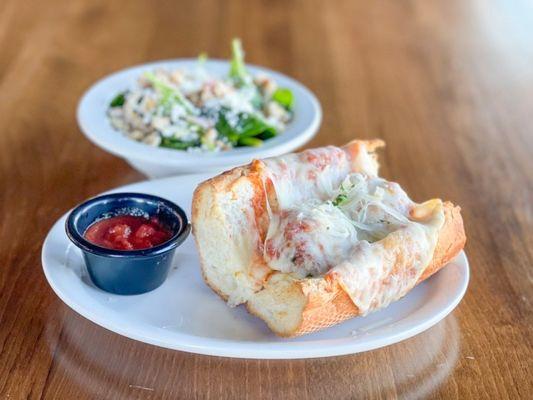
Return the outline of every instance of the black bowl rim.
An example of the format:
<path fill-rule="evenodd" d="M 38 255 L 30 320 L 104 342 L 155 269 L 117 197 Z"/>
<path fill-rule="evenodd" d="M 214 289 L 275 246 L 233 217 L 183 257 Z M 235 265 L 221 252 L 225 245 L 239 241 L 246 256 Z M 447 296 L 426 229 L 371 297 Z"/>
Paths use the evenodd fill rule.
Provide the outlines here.
<path fill-rule="evenodd" d="M 75 207 L 69 214 L 65 223 L 65 227 L 66 233 L 70 240 L 78 247 L 83 250 L 94 254 L 108 257 L 127 258 L 142 256 L 154 256 L 162 254 L 172 250 L 183 243 L 190 233 L 191 226 L 185 211 L 175 203 L 171 201 L 161 197 L 144 193 L 128 192 L 115 192 L 94 197 L 89 199 Z M 83 237 L 83 233 L 80 234 L 74 225 L 74 219 L 85 208 L 101 201 L 111 199 L 126 199 L 133 198 L 153 201 L 151 202 L 161 203 L 175 211 L 181 219 L 181 227 L 170 239 L 156 246 L 145 249 L 135 250 L 119 250 L 106 248 L 93 244 Z"/>

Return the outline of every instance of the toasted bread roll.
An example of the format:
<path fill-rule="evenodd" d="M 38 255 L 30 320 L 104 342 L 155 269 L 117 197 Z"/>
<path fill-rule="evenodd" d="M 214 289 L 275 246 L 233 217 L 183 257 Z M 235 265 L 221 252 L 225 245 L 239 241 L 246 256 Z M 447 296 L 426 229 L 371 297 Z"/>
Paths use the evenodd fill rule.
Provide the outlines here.
<path fill-rule="evenodd" d="M 209 286 L 231 305 L 245 304 L 249 311 L 265 321 L 276 334 L 288 337 L 312 332 L 385 306 L 403 296 L 415 285 L 439 270 L 463 248 L 466 239 L 459 207 L 436 199 L 421 204 L 411 203 L 399 186 L 377 177 L 378 165 L 375 150 L 385 144 L 381 141 L 352 141 L 342 148 L 327 147 L 260 161 L 226 172 L 199 185 L 194 194 L 192 217 L 193 231 L 200 256 L 203 277 Z M 357 230 L 349 224 L 340 210 L 344 206 L 335 204 L 346 198 L 356 204 L 365 204 L 365 224 L 360 223 Z M 302 204 L 324 202 L 318 213 L 313 208 L 307 219 Z M 343 225 L 343 240 L 331 240 L 330 229 Z M 357 175 L 344 192 L 332 201 L 331 193 L 340 194 L 335 188 L 345 188 L 347 176 Z M 351 199 L 353 186 L 362 187 L 360 197 Z M 395 201 L 402 213 L 391 209 L 390 201 Z M 367 227 L 380 226 L 377 231 L 366 232 Z M 343 212 L 348 214 L 358 207 L 347 208 Z M 372 219 L 372 212 L 380 217 Z"/>

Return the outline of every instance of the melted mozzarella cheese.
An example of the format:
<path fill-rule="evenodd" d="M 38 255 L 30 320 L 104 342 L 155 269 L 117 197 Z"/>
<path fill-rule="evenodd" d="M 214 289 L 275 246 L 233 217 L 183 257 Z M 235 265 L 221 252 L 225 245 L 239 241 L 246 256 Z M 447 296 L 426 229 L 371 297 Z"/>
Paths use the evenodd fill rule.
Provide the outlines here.
<path fill-rule="evenodd" d="M 279 206 L 283 209 L 290 209 L 292 205 L 301 203 L 308 200 L 327 200 L 349 173 L 356 172 L 363 172 L 372 176 L 377 174 L 377 163 L 369 154 L 364 147 L 354 156 L 347 149 L 330 146 L 305 151 L 300 153 L 281 156 L 264 160 L 266 168 L 266 178 L 271 180 L 274 186 Z"/>
<path fill-rule="evenodd" d="M 401 297 L 414 286 L 433 256 L 440 228 L 444 222 L 444 213 L 441 201 L 433 210 L 431 216 L 423 222 L 411 220 L 409 212 L 416 206 L 398 184 L 390 182 L 368 173 L 352 173 L 359 163 L 352 160 L 340 149 L 324 147 L 313 154 L 290 155 L 277 159 L 267 160 L 268 178 L 273 182 L 280 209 L 275 213 L 271 213 L 270 224 L 265 242 L 264 258 L 271 268 L 300 277 L 319 276 L 329 272 L 336 275 L 353 302 L 363 314 L 385 306 Z M 316 157 L 320 160 L 327 159 L 329 163 L 317 162 Z"/>
<path fill-rule="evenodd" d="M 336 190 L 331 190 L 325 195 L 331 199 L 324 202 L 313 198 L 294 205 L 272 216 L 265 244 L 265 258 L 272 268 L 285 272 L 292 272 L 302 277 L 310 275 L 315 276 L 324 274 L 334 266 L 347 259 L 354 245 L 360 240 L 376 241 L 386 236 L 391 232 L 409 223 L 409 219 L 402 214 L 407 208 L 410 201 L 401 189 L 380 178 L 355 173 L 348 176 Z M 341 205 L 339 199 L 343 200 Z"/>
<path fill-rule="evenodd" d="M 392 233 L 383 240 L 373 243 L 362 241 L 355 244 L 349 255 L 344 261 L 333 268 L 332 272 L 338 276 L 345 290 L 363 315 L 375 310 L 385 307 L 392 302 L 402 297 L 415 286 L 425 268 L 431 260 L 438 236 L 438 231 L 443 222 L 443 212 L 442 217 L 438 214 L 429 226 L 417 223 L 413 223 Z"/>
<path fill-rule="evenodd" d="M 315 276 L 325 274 L 332 265 L 336 265 L 342 261 L 353 245 L 358 240 L 356 228 L 340 209 L 329 203 L 316 205 L 305 203 L 300 207 L 285 211 L 277 220 L 277 224 L 272 224 L 267 235 L 265 257 L 271 268 L 287 273 L 293 273 L 302 278 L 310 275 Z"/>

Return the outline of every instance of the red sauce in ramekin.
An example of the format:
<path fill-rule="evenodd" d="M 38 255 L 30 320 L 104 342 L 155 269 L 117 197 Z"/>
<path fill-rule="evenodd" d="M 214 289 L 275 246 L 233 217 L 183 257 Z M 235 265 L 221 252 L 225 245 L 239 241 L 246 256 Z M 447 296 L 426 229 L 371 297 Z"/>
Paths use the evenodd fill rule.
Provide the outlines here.
<path fill-rule="evenodd" d="M 148 219 L 140 216 L 124 215 L 120 215 L 100 220 L 95 222 L 88 227 L 84 234 L 84 238 L 94 244 L 105 248 L 119 250 L 138 250 L 150 248 L 156 246 L 165 242 L 171 238 L 173 233 L 162 224 L 157 217 L 153 216 Z"/>

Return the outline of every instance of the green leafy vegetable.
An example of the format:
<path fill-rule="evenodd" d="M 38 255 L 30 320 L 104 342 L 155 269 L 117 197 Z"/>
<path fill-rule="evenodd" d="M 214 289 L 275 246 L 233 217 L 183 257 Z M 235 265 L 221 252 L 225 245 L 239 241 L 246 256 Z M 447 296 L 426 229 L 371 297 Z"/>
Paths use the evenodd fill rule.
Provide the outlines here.
<path fill-rule="evenodd" d="M 271 131 L 265 131 L 256 136 L 256 137 L 261 139 L 263 140 L 267 140 L 276 136 L 276 133 Z"/>
<path fill-rule="evenodd" d="M 294 99 L 293 93 L 289 89 L 285 88 L 279 88 L 272 94 L 272 99 L 282 106 L 286 108 L 288 111 L 292 110 Z"/>
<path fill-rule="evenodd" d="M 246 146 L 257 147 L 262 146 L 263 142 L 262 140 L 255 137 L 240 137 L 238 140 L 238 145 L 241 146 Z"/>
<path fill-rule="evenodd" d="M 178 104 L 182 106 L 188 114 L 196 115 L 198 111 L 194 105 L 185 97 L 177 87 L 170 86 L 170 85 L 158 78 L 151 72 L 144 73 L 146 78 L 162 96 L 160 103 L 162 105 L 169 110 L 173 104 Z"/>
<path fill-rule="evenodd" d="M 246 87 L 254 91 L 250 101 L 255 110 L 261 110 L 264 105 L 264 100 L 259 90 L 256 85 L 254 85 L 252 77 L 247 70 L 244 61 L 244 54 L 240 39 L 236 38 L 232 40 L 232 59 L 231 59 L 229 76 L 238 88 Z"/>
<path fill-rule="evenodd" d="M 215 127 L 220 134 L 228 138 L 231 143 L 235 145 L 248 146 L 257 146 L 262 144 L 262 138 L 269 138 L 276 136 L 277 132 L 275 128 L 256 115 L 245 113 L 239 113 L 237 116 L 237 121 L 233 127 L 229 122 L 227 116 L 227 110 L 224 110 L 219 113 L 219 117 Z M 245 139 L 253 139 L 255 140 L 242 140 Z"/>
<path fill-rule="evenodd" d="M 239 116 L 238 122 L 236 126 L 236 130 L 240 137 L 253 137 L 263 133 L 268 133 L 275 136 L 277 132 L 275 128 L 257 116 L 249 114 L 241 113 Z"/>
<path fill-rule="evenodd" d="M 239 135 L 231 126 L 228 121 L 225 113 L 220 111 L 217 121 L 215 125 L 216 130 L 222 135 L 226 137 L 232 144 L 236 144 L 238 140 Z"/>
<path fill-rule="evenodd" d="M 110 107 L 114 108 L 115 107 L 121 107 L 124 105 L 125 101 L 125 92 L 121 93 L 119 93 L 110 103 Z"/>
<path fill-rule="evenodd" d="M 170 137 L 163 137 L 161 141 L 160 147 L 170 148 L 175 149 L 181 150 L 185 150 L 191 147 L 196 147 L 200 146 L 200 140 L 185 141 L 178 139 Z"/>
<path fill-rule="evenodd" d="M 241 40 L 237 38 L 232 39 L 232 60 L 231 58 L 229 77 L 239 86 L 245 86 L 249 85 L 253 81 L 246 69 L 244 61 L 244 53 L 242 47 Z"/>

